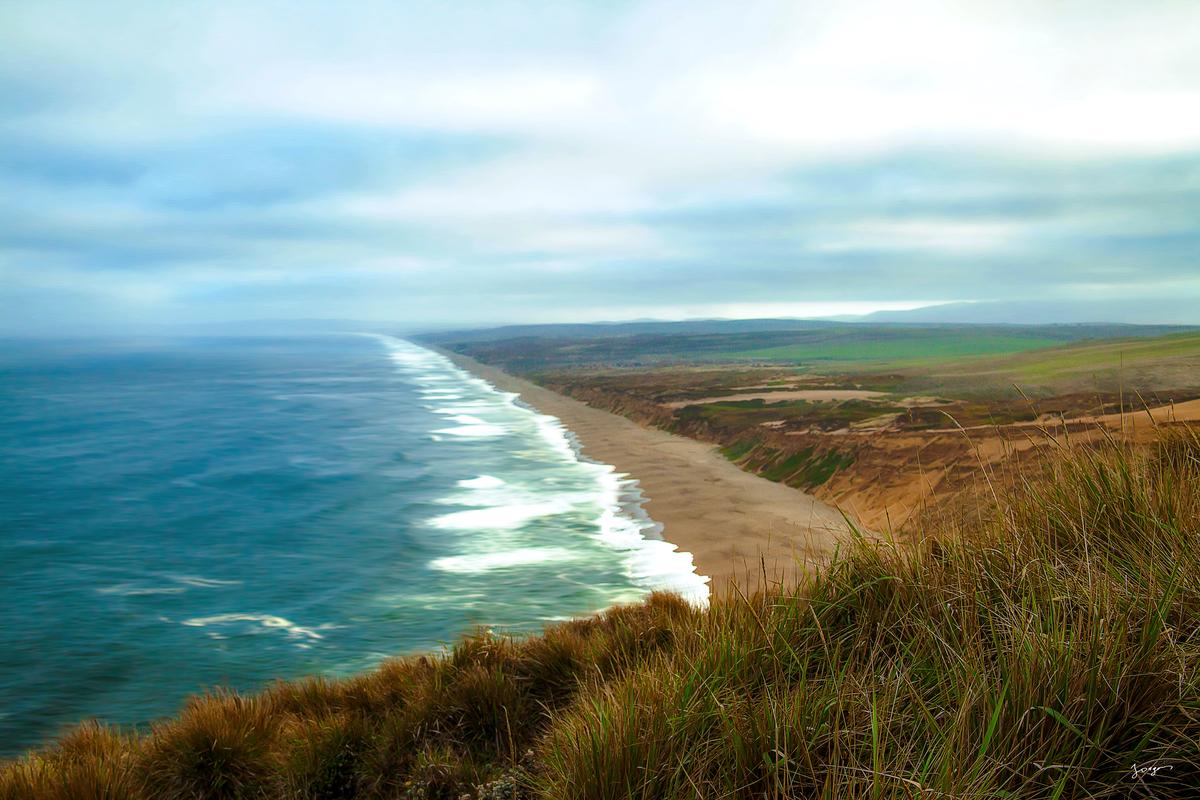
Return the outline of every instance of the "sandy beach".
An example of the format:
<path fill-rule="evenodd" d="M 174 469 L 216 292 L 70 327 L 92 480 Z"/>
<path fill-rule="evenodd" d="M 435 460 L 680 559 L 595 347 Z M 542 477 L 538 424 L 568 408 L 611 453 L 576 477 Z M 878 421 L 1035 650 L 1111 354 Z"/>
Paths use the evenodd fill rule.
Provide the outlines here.
<path fill-rule="evenodd" d="M 850 532 L 839 511 L 798 490 L 749 474 L 722 457 L 715 447 L 655 429 L 644 428 L 626 418 L 590 406 L 461 355 L 445 352 L 454 362 L 505 391 L 518 393 L 524 402 L 541 412 L 559 418 L 577 437 L 584 455 L 637 479 L 647 499 L 645 509 L 652 518 L 663 525 L 663 537 L 693 555 L 698 572 L 711 578 L 714 592 L 728 591 L 731 578 L 743 589 L 760 585 L 764 573 L 770 582 L 794 583 L 804 570 L 822 562 Z"/>

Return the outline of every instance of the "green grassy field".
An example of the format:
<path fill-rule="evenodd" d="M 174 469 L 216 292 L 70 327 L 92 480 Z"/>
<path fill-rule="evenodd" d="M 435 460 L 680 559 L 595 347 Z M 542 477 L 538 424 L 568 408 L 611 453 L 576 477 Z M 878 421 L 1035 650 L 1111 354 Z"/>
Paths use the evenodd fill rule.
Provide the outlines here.
<path fill-rule="evenodd" d="M 846 371 L 899 367 L 928 368 L 959 359 L 1011 355 L 1083 342 L 1160 336 L 1180 329 L 1143 326 L 1095 325 L 932 325 L 852 324 L 793 321 L 787 327 L 769 326 L 760 330 L 746 329 L 748 324 L 712 323 L 706 328 L 660 326 L 649 333 L 636 326 L 601 326 L 546 326 L 539 334 L 505 338 L 511 331 L 451 333 L 430 335 L 425 340 L 521 373 L 584 367 L 613 368 L 762 363 Z"/>
<path fill-rule="evenodd" d="M 1123 368 L 1136 369 L 1149 365 L 1181 359 L 1200 359 L 1200 333 L 1183 333 L 1145 339 L 1119 339 L 1094 342 L 1082 342 L 1009 359 L 957 365 L 964 371 L 982 374 L 994 371 L 1016 381 L 1041 382 L 1076 375 L 1118 370 Z"/>
<path fill-rule="evenodd" d="M 962 357 L 1007 354 L 1062 345 L 1062 340 L 1031 333 L 1026 335 L 1009 335 L 994 332 L 978 333 L 967 331 L 901 331 L 883 337 L 877 334 L 869 336 L 841 332 L 825 339 L 766 348 L 731 352 L 723 355 L 729 359 L 807 364 L 820 361 L 819 368 L 827 366 L 826 362 L 857 368 L 884 366 L 888 368 L 903 368 L 906 364 L 925 365 Z"/>
<path fill-rule="evenodd" d="M 1169 390 L 1200 390 L 1200 333 L 1192 332 L 1145 338 L 1128 338 L 1080 342 L 1000 356 L 938 359 L 897 365 L 906 375 L 904 388 L 913 391 L 936 391 L 965 396 L 985 397 L 1003 393 L 1017 386 L 1030 393 L 1045 394 L 1080 392 L 1111 392 L 1150 393 Z"/>
<path fill-rule="evenodd" d="M 1032 391 L 1115 391 L 1123 384 L 1131 390 L 1150 391 L 1158 389 L 1200 387 L 1200 332 L 1175 333 L 1162 336 L 1064 342 L 1036 335 L 957 332 L 898 332 L 890 338 L 806 343 L 734 353 L 730 357 L 777 362 L 831 374 L 901 373 L 907 380 L 890 382 L 893 391 L 931 390 L 971 395 L 986 394 L 1018 385 Z"/>

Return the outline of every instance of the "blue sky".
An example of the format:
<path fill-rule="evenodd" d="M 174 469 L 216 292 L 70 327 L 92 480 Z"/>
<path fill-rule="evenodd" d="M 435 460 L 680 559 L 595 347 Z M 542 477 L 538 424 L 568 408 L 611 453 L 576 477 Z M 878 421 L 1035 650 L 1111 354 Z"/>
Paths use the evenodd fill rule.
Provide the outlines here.
<path fill-rule="evenodd" d="M 652 2 L 16 2 L 0 2 L 0 331 L 81 329 L 245 319 L 319 317 L 394 320 L 414 325 L 664 317 L 836 314 L 959 300 L 1087 301 L 1122 307 L 1128 320 L 1155 321 L 1166 301 L 1175 321 L 1200 322 L 1200 3 L 1188 2 Z"/>

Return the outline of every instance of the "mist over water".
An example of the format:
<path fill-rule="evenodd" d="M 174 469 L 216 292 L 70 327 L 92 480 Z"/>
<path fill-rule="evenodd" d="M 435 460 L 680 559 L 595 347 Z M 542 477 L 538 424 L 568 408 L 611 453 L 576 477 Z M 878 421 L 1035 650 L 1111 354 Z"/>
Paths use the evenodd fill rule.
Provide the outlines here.
<path fill-rule="evenodd" d="M 392 337 L 349 335 L 323 337 L 57 345 L 8 343 L 0 360 L 0 433 L 6 454 L 0 474 L 0 754 L 14 754 L 84 717 L 134 724 L 175 712 L 186 695 L 218 684 L 253 690 L 277 678 L 319 673 L 341 675 L 367 669 L 386 657 L 435 648 L 477 625 L 520 633 L 669 587 L 702 602 L 706 583 L 639 511 L 637 487 L 605 466 L 581 460 L 559 422 L 530 410 L 437 354 Z"/>

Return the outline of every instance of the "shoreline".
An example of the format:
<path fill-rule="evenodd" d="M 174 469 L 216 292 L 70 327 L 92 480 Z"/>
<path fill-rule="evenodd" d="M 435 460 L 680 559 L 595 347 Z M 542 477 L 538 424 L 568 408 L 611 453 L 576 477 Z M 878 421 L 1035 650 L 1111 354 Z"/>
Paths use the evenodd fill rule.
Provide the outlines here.
<path fill-rule="evenodd" d="M 626 418 L 561 395 L 474 359 L 440 348 L 433 348 L 455 364 L 506 392 L 511 392 L 537 411 L 557 418 L 573 436 L 584 457 L 615 467 L 618 473 L 637 481 L 645 500 L 640 504 L 649 518 L 661 526 L 661 538 L 691 555 L 698 574 L 709 578 L 713 597 L 729 592 L 731 581 L 746 591 L 766 583 L 792 585 L 829 558 L 838 543 L 846 540 L 851 532 L 840 512 L 801 491 L 747 473 L 719 454 L 715 446 L 656 429 L 644 428 Z"/>

